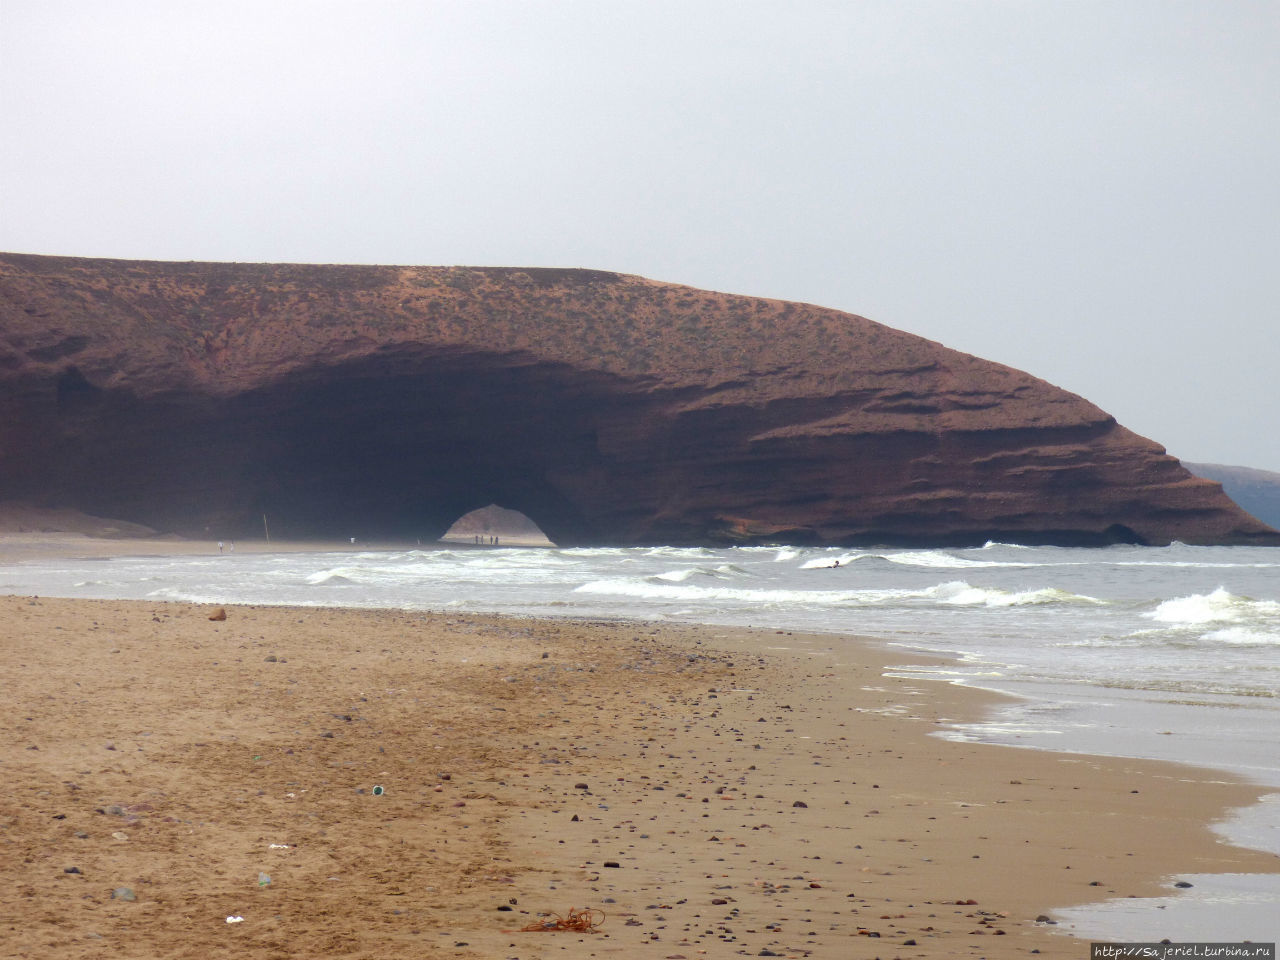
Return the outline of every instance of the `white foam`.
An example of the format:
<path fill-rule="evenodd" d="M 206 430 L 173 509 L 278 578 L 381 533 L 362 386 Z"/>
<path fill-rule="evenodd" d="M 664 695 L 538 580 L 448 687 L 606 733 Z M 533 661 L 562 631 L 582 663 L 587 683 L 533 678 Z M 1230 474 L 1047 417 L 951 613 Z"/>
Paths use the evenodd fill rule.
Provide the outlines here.
<path fill-rule="evenodd" d="M 684 569 L 664 572 L 656 575 L 650 579 L 672 582 L 681 582 L 701 572 L 698 568 L 689 567 Z"/>
<path fill-rule="evenodd" d="M 1203 639 L 1208 641 L 1245 646 L 1273 646 L 1280 645 L 1280 631 L 1269 631 L 1240 626 L 1234 626 L 1212 631 L 1204 635 Z"/>
<path fill-rule="evenodd" d="M 975 587 L 964 581 L 952 581 L 929 589 L 922 595 L 935 598 L 943 603 L 962 606 L 1008 607 L 1042 604 L 1068 604 L 1072 603 L 1105 604 L 1103 600 L 1050 587 L 1024 591 L 1008 591 L 996 588 Z"/>
<path fill-rule="evenodd" d="M 831 568 L 838 564 L 846 565 L 856 560 L 877 555 L 871 554 L 860 554 L 854 553 L 835 556 L 829 555 L 808 560 L 800 565 L 800 569 L 806 570 Z"/>
<path fill-rule="evenodd" d="M 575 593 L 623 596 L 652 599 L 688 601 L 695 600 L 714 600 L 759 603 L 812 605 L 830 605 L 877 602 L 888 597 L 899 597 L 912 595 L 909 591 L 866 590 L 862 591 L 810 591 L 775 589 L 748 589 L 728 587 L 716 587 L 671 583 L 656 583 L 649 579 L 609 579 L 585 583 L 575 589 Z"/>
<path fill-rule="evenodd" d="M 316 572 L 305 576 L 305 582 L 314 586 L 341 584 L 352 584 L 357 582 L 360 577 L 360 572 L 353 568 L 347 567 L 340 567 Z"/>
<path fill-rule="evenodd" d="M 1164 601 L 1153 611 L 1144 615 L 1159 622 L 1184 625 L 1196 625 L 1217 622 L 1239 622 L 1244 620 L 1280 618 L 1280 603 L 1273 601 L 1259 601 L 1246 597 L 1237 596 L 1220 586 L 1210 594 L 1194 594 Z"/>
<path fill-rule="evenodd" d="M 990 561 L 971 560 L 966 558 L 958 557 L 943 551 L 906 551 L 899 553 L 884 554 L 884 559 L 894 563 L 916 566 L 939 568 L 978 568 L 1006 565 Z"/>
<path fill-rule="evenodd" d="M 801 569 L 814 569 L 831 567 L 836 562 L 843 566 L 862 560 L 878 560 L 900 565 L 929 568 L 948 569 L 1010 567 L 1022 567 L 1028 564 L 969 559 L 940 550 L 878 552 L 854 552 L 836 556 L 829 555 L 809 560 L 801 565 Z"/>

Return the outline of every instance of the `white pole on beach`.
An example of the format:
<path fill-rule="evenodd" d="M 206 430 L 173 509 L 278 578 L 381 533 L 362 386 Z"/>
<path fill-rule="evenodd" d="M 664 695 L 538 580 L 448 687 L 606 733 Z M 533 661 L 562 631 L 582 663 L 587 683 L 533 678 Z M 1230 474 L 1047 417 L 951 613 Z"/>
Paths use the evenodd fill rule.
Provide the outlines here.
<path fill-rule="evenodd" d="M 263 516 L 264 532 L 266 538 L 266 542 L 269 544 L 270 540 L 269 531 L 267 521 L 267 516 L 264 512 Z"/>

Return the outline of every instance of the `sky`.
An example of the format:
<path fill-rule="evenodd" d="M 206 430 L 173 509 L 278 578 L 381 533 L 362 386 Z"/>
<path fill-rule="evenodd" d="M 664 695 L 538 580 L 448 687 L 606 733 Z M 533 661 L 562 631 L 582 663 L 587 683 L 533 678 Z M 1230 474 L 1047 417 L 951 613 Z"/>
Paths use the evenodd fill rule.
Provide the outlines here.
<path fill-rule="evenodd" d="M 137 259 L 592 267 L 706 288 L 836 307 L 1028 372 L 1083 396 L 1181 458 L 1280 470 L 1280 6 L 1272 0 L 776 0 L 416 0 L 412 1 L 0 0 L 0 251 Z"/>

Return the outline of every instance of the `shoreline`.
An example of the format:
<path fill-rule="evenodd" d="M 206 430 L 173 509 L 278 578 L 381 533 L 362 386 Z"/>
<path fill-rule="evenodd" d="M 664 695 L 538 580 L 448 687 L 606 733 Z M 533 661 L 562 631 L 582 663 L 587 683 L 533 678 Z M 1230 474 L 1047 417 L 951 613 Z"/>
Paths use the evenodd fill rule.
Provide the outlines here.
<path fill-rule="evenodd" d="M 315 552 L 342 552 L 353 553 L 365 551 L 453 549 L 495 549 L 484 545 L 435 541 L 426 544 L 403 541 L 376 540 L 351 542 L 342 540 L 297 541 L 293 540 L 267 541 L 258 539 L 223 541 L 224 549 L 219 551 L 219 541 L 160 537 L 133 537 L 107 538 L 72 532 L 11 531 L 0 529 L 0 564 L 62 559 L 100 559 L 154 556 L 205 556 Z"/>
<path fill-rule="evenodd" d="M 1269 791 L 1188 766 L 947 741 L 930 735 L 947 722 L 977 719 L 1000 699 L 976 688 L 884 675 L 911 656 L 874 639 L 756 629 L 327 608 L 227 606 L 227 621 L 208 621 L 209 608 L 185 603 L 40 599 L 0 596 L 4 622 L 18 625 L 0 680 L 12 706 L 2 753 L 8 888 L 19 892 L 0 918 L 60 956 L 205 955 L 196 944 L 235 944 L 234 956 L 273 957 L 284 942 L 311 955 L 377 956 L 409 949 L 422 956 L 711 956 L 939 956 L 1079 956 L 1083 943 L 1035 917 L 1114 896 L 1167 897 L 1166 877 L 1193 872 L 1276 872 L 1277 857 L 1224 844 L 1209 826 Z M 544 912 L 573 908 L 603 909 L 610 917 L 598 935 L 504 933 Z M 136 902 L 111 899 L 121 885 L 134 890 Z"/>

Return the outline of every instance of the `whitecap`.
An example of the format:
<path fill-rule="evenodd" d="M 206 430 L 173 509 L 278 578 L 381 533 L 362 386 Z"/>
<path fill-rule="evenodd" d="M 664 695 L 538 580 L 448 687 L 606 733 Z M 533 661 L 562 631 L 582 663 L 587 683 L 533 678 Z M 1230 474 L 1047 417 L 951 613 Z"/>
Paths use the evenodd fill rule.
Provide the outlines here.
<path fill-rule="evenodd" d="M 345 583 L 350 584 L 356 582 L 357 574 L 352 568 L 342 567 L 319 571 L 308 575 L 304 579 L 307 584 L 316 586 Z"/>
<path fill-rule="evenodd" d="M 824 556 L 808 560 L 800 565 L 800 569 L 826 569 L 848 564 L 867 557 L 876 557 L 880 555 L 870 554 L 850 553 L 837 556 Z"/>
<path fill-rule="evenodd" d="M 831 605 L 855 603 L 873 603 L 887 598 L 905 595 L 902 591 L 867 590 L 861 591 L 806 591 L 779 589 L 748 589 L 729 587 L 714 587 L 675 583 L 656 583 L 649 579 L 608 579 L 585 583 L 575 589 L 577 593 L 638 597 L 647 599 L 688 601 L 699 600 L 810 605 Z"/>
<path fill-rule="evenodd" d="M 350 585 L 355 583 L 356 581 L 337 573 L 329 574 L 314 574 L 306 578 L 308 584 L 315 586 L 326 586 L 346 584 Z"/>
<path fill-rule="evenodd" d="M 936 599 L 943 603 L 960 606 L 1008 607 L 1042 604 L 1067 604 L 1074 603 L 1103 604 L 1106 602 L 1093 597 L 1077 594 L 1051 587 L 1022 591 L 1009 591 L 996 588 L 976 587 L 964 581 L 951 581 L 926 590 L 924 596 Z"/>
<path fill-rule="evenodd" d="M 700 573 L 706 573 L 695 566 L 687 568 L 660 573 L 648 578 L 652 581 L 663 581 L 676 583 L 681 582 Z"/>
<path fill-rule="evenodd" d="M 1241 626 L 1233 626 L 1212 631 L 1204 635 L 1202 639 L 1210 641 L 1241 646 L 1273 646 L 1280 645 L 1280 632 L 1254 629 Z"/>
<path fill-rule="evenodd" d="M 1229 622 L 1238 621 L 1248 615 L 1252 601 L 1232 594 L 1223 587 L 1219 587 L 1210 594 L 1194 594 L 1162 601 L 1154 611 L 1143 615 L 1159 622 L 1191 625 L 1218 622 Z"/>

